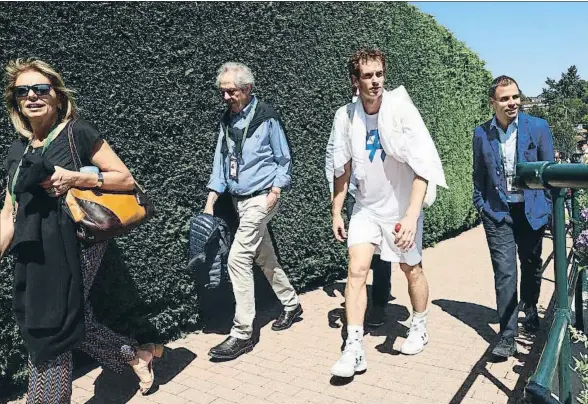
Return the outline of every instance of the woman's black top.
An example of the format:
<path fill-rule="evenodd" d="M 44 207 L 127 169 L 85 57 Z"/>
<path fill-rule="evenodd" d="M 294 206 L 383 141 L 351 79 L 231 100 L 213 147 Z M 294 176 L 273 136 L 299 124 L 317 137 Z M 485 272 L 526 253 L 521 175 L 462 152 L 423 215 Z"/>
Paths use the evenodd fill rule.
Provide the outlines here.
<path fill-rule="evenodd" d="M 13 308 L 18 325 L 32 360 L 36 365 L 49 360 L 78 346 L 84 339 L 84 318 L 83 283 L 80 260 L 80 245 L 76 236 L 76 225 L 62 208 L 63 198 L 52 198 L 38 184 L 39 178 L 32 181 L 33 186 L 24 187 L 23 182 L 28 178 L 30 183 L 32 173 L 41 176 L 45 175 L 44 167 L 58 166 L 68 170 L 75 171 L 67 134 L 71 121 L 54 139 L 41 157 L 42 147 L 29 150 L 17 181 L 17 193 L 18 209 L 13 240 L 10 248 L 16 259 L 13 290 Z M 72 125 L 74 140 L 83 165 L 91 165 L 91 153 L 100 136 L 96 129 L 83 120 L 78 120 Z M 19 138 L 11 145 L 5 164 L 9 175 L 8 190 L 12 191 L 12 180 L 28 143 L 27 139 Z"/>

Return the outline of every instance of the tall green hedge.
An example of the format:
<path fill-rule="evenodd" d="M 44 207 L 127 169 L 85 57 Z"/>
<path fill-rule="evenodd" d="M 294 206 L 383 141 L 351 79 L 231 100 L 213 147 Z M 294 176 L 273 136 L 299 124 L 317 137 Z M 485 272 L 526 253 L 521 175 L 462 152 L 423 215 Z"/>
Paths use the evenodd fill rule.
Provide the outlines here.
<path fill-rule="evenodd" d="M 295 157 L 293 189 L 284 199 L 273 228 L 282 261 L 296 288 L 305 289 L 343 272 L 347 255 L 344 246 L 335 243 L 330 230 L 329 195 L 323 172 L 324 152 L 335 110 L 351 98 L 346 68 L 347 57 L 360 46 L 377 46 L 386 52 L 388 62 L 387 87 L 405 85 L 428 125 L 443 160 L 450 191 L 440 191 L 437 203 L 426 214 L 425 241 L 426 246 L 470 226 L 476 218 L 471 201 L 471 134 L 474 127 L 489 115 L 484 95 L 491 78 L 478 57 L 430 17 L 403 3 L 6 3 L 0 10 L 0 64 L 17 57 L 35 56 L 50 62 L 62 73 L 68 85 L 76 90 L 83 117 L 96 125 L 155 200 L 157 216 L 145 226 L 112 243 L 92 295 L 98 317 L 122 332 L 141 338 L 172 338 L 199 321 L 197 290 L 189 274 L 184 271 L 187 255 L 187 221 L 203 207 L 222 105 L 214 83 L 216 70 L 224 61 L 242 61 L 251 67 L 256 77 L 257 94 L 281 113 Z M 1 265 L 0 290 L 0 390 L 4 390 L 7 381 L 24 381 L 23 358 L 25 353 L 11 315 L 11 259 L 4 259 Z M 4 110 L 0 114 L 0 159 L 4 157 L 15 135 Z"/>

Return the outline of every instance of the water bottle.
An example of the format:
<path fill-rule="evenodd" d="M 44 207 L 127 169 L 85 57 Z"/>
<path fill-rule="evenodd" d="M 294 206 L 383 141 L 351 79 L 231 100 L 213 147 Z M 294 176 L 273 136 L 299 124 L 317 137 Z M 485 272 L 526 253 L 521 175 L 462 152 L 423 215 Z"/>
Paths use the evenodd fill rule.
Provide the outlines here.
<path fill-rule="evenodd" d="M 414 266 L 418 264 L 422 261 L 422 257 L 417 248 L 416 241 L 414 245 L 410 250 L 406 251 L 401 251 L 402 256 L 407 265 Z M 400 231 L 401 227 L 400 223 L 397 223 L 394 229 L 396 234 Z"/>

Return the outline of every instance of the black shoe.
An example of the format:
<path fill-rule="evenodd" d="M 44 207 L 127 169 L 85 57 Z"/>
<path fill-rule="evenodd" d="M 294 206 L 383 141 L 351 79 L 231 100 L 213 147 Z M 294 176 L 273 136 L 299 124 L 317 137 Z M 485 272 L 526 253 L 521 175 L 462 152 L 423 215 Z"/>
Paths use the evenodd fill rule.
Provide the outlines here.
<path fill-rule="evenodd" d="M 492 354 L 498 357 L 503 358 L 507 358 L 513 356 L 517 353 L 517 346 L 514 337 L 501 337 L 499 342 L 492 351 Z"/>
<path fill-rule="evenodd" d="M 523 327 L 527 332 L 531 333 L 535 333 L 539 328 L 539 318 L 537 309 L 537 305 L 530 305 L 526 304 L 524 308 L 525 316 L 522 321 Z"/>
<path fill-rule="evenodd" d="M 297 317 L 298 318 L 303 313 L 303 309 L 299 303 L 294 310 L 288 311 L 283 310 L 278 318 L 272 325 L 272 330 L 277 331 L 285 330 L 291 326 Z"/>
<path fill-rule="evenodd" d="M 382 326 L 385 322 L 386 317 L 385 310 L 385 306 L 380 306 L 374 305 L 370 310 L 367 317 L 366 324 L 370 327 L 378 327 Z"/>
<path fill-rule="evenodd" d="M 230 360 L 234 359 L 243 354 L 249 352 L 253 349 L 253 344 L 251 338 L 245 340 L 236 338 L 230 335 L 227 339 L 220 344 L 210 349 L 209 356 L 215 359 L 219 359 Z"/>

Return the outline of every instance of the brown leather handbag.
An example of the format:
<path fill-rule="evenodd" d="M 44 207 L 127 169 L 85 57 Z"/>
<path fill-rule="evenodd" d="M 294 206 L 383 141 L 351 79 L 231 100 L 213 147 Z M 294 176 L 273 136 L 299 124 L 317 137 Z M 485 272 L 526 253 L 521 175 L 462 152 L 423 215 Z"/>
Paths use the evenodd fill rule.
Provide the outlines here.
<path fill-rule="evenodd" d="M 78 225 L 77 238 L 85 244 L 94 244 L 126 233 L 143 223 L 154 215 L 154 206 L 139 184 L 135 183 L 135 188 L 131 191 L 117 191 L 103 190 L 98 188 L 86 189 L 71 188 L 67 193 L 64 199 L 64 205 L 68 214 Z M 75 143 L 73 133 L 74 119 L 66 130 L 75 167 L 78 172 L 82 164 Z"/>

